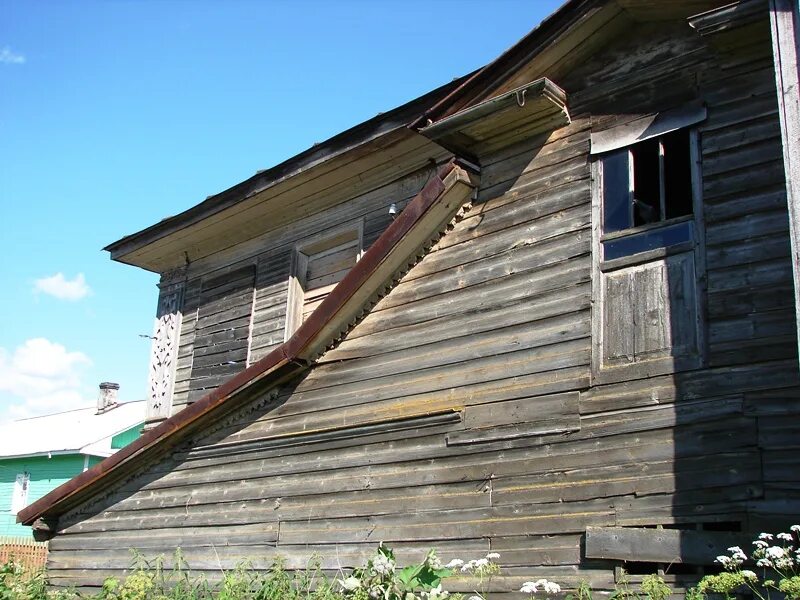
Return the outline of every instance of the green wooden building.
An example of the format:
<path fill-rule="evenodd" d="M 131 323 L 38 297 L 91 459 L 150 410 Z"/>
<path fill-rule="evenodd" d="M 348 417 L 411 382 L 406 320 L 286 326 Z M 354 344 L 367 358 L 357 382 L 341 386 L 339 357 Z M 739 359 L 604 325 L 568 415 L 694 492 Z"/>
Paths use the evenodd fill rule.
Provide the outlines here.
<path fill-rule="evenodd" d="M 31 528 L 16 522 L 16 513 L 26 506 L 139 437 L 145 414 L 144 400 L 119 404 L 115 401 L 118 385 L 103 383 L 101 387 L 98 403 L 94 406 L 15 421 L 0 426 L 0 538 L 18 537 L 31 537 Z"/>

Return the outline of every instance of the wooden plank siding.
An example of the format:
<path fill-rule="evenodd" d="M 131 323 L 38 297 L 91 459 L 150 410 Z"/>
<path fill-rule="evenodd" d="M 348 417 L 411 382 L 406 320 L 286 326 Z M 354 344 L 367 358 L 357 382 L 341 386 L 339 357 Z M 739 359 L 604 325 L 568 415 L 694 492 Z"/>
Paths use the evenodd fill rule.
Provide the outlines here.
<path fill-rule="evenodd" d="M 312 551 L 321 555 L 327 571 L 359 565 L 381 540 L 397 550 L 400 561 L 419 559 L 432 546 L 447 560 L 500 552 L 503 574 L 492 581 L 497 598 L 512 600 L 522 581 L 543 576 L 572 588 L 585 579 L 597 589 L 612 589 L 620 550 L 605 543 L 598 557 L 587 557 L 582 543 L 587 528 L 666 526 L 691 529 L 749 530 L 796 513 L 800 483 L 793 420 L 800 414 L 790 248 L 774 77 L 766 40 L 729 54 L 715 52 L 685 24 L 657 23 L 616 42 L 556 82 L 569 92 L 571 124 L 551 133 L 525 139 L 513 134 L 481 160 L 481 184 L 474 207 L 381 299 L 345 339 L 297 379 L 185 443 L 170 456 L 61 517 L 48 562 L 52 583 L 96 587 L 107 576 L 125 574 L 132 546 L 151 556 L 181 547 L 189 565 L 212 578 L 246 558 L 261 570 L 282 555 L 288 568 L 303 568 Z M 699 127 L 703 203 L 705 275 L 699 290 L 705 301 L 704 363 L 698 368 L 598 385 L 592 373 L 592 200 L 590 131 L 699 98 L 707 105 L 708 117 Z M 283 340 L 291 252 L 297 242 L 363 217 L 366 248 L 389 223 L 388 204 L 402 204 L 425 184 L 427 170 L 377 189 L 190 268 L 176 380 L 176 406 L 189 400 L 205 321 L 202 282 L 248 264 L 256 268 L 247 360 L 254 361 Z M 473 582 L 454 581 L 454 591 L 471 591 Z M 664 554 L 653 551 L 643 559 L 654 562 Z M 671 575 L 679 589 L 686 581 Z"/>
<path fill-rule="evenodd" d="M 238 269 L 255 269 L 255 282 L 251 288 L 250 311 L 245 311 L 246 303 L 242 296 L 231 302 L 225 315 L 217 313 L 218 321 L 239 310 L 238 320 L 221 321 L 223 326 L 212 334 L 214 344 L 232 344 L 238 347 L 244 342 L 247 349 L 246 364 L 251 364 L 266 355 L 285 340 L 285 325 L 293 248 L 323 234 L 327 231 L 363 219 L 363 242 L 365 251 L 390 223 L 389 205 L 395 203 L 401 208 L 418 192 L 434 171 L 427 168 L 396 181 L 382 185 L 350 201 L 300 219 L 289 227 L 282 228 L 213 256 L 189 265 L 188 279 L 184 296 L 184 307 L 173 398 L 173 413 L 215 387 L 215 379 L 208 388 L 198 388 L 192 375 L 198 348 L 195 342 L 201 312 L 213 311 L 213 305 L 203 298 L 203 282 L 219 278 L 230 281 L 230 273 Z"/>

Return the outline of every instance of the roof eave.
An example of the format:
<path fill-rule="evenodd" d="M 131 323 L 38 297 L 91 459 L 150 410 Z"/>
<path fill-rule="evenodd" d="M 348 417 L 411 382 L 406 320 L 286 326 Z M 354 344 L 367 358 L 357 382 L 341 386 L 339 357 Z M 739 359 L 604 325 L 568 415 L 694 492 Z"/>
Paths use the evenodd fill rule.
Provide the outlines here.
<path fill-rule="evenodd" d="M 600 3 L 604 0 L 568 0 L 533 28 L 528 34 L 493 61 L 472 75 L 426 111 L 415 121 L 408 126 L 415 130 L 432 124 L 463 109 L 470 104 L 486 99 L 486 95 L 514 71 L 536 54 L 550 45 L 592 6 Z"/>
<path fill-rule="evenodd" d="M 144 229 L 115 241 L 103 248 L 111 254 L 111 259 L 126 263 L 125 256 L 138 249 L 217 214 L 242 201 L 337 157 L 353 152 L 374 141 L 406 129 L 410 121 L 415 120 L 424 108 L 472 75 L 468 74 L 394 109 L 376 116 L 330 138 L 273 167 L 257 173 L 251 177 L 217 194 L 210 196 L 203 201 L 176 215 L 168 217 Z"/>

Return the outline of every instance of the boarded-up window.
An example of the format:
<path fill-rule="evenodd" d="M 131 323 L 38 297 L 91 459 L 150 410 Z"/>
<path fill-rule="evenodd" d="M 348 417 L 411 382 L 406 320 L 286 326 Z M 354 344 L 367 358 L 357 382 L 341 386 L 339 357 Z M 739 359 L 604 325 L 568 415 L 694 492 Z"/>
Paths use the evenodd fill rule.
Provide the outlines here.
<path fill-rule="evenodd" d="M 197 400 L 246 367 L 248 353 L 249 333 L 253 300 L 255 268 L 252 264 L 202 281 L 195 336 L 191 376 L 189 387 L 189 402 Z"/>
<path fill-rule="evenodd" d="M 618 366 L 656 359 L 697 355 L 697 306 L 694 261 L 693 253 L 683 253 L 602 274 L 602 286 L 603 367 Z"/>
<path fill-rule="evenodd" d="M 686 130 L 680 130 L 601 155 L 597 163 L 599 179 L 596 217 L 602 220 L 596 247 L 596 267 L 594 351 L 594 372 L 599 382 L 663 373 L 699 366 L 702 358 L 702 296 L 698 284 L 703 267 L 701 204 L 699 198 L 699 171 L 696 133 Z"/>
<path fill-rule="evenodd" d="M 361 253 L 362 238 L 360 224 L 340 230 L 328 236 L 300 246 L 296 249 L 293 260 L 287 315 L 286 338 L 290 336 L 322 302 L 333 289 L 356 263 Z"/>

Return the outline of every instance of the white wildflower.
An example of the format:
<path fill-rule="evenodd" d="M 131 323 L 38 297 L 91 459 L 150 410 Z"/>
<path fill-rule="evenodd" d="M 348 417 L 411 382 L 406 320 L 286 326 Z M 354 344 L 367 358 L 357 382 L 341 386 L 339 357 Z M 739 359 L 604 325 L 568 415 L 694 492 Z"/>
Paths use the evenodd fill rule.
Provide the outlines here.
<path fill-rule="evenodd" d="M 762 558 L 757 561 L 757 566 L 762 567 L 772 567 L 772 561 L 766 558 Z"/>
<path fill-rule="evenodd" d="M 716 557 L 715 562 L 717 562 L 724 566 L 722 567 L 727 567 L 732 563 L 732 559 L 730 557 L 723 555 L 721 555 Z"/>
<path fill-rule="evenodd" d="M 492 560 L 496 560 L 500 558 L 500 554 L 495 552 L 491 552 L 486 555 L 486 558 Z"/>
<path fill-rule="evenodd" d="M 756 573 L 750 570 L 741 570 L 741 575 L 747 580 L 753 581 L 757 580 L 757 577 Z"/>
<path fill-rule="evenodd" d="M 790 527 L 790 531 L 795 532 L 800 532 L 800 525 L 795 524 Z"/>
<path fill-rule="evenodd" d="M 438 570 L 442 568 L 442 563 L 439 557 L 434 553 L 436 552 L 432 551 L 426 556 L 426 562 L 429 567 L 433 570 Z"/>
<path fill-rule="evenodd" d="M 350 576 L 340 581 L 340 585 L 347 591 L 353 591 L 361 587 L 361 583 L 359 579 L 353 576 Z"/>
<path fill-rule="evenodd" d="M 427 592 L 422 592 L 423 596 L 430 600 L 444 600 L 448 598 L 450 594 L 446 591 L 442 590 L 442 585 L 440 584 Z"/>
<path fill-rule="evenodd" d="M 477 595 L 473 595 L 468 598 L 468 600 L 483 600 L 485 599 L 481 596 Z"/>
<path fill-rule="evenodd" d="M 379 554 L 373 559 L 372 564 L 373 570 L 380 575 L 387 575 L 395 571 L 395 565 L 394 561 L 382 554 Z"/>
<path fill-rule="evenodd" d="M 760 540 L 756 540 L 752 542 L 754 546 L 758 549 L 762 549 L 768 547 L 769 545 L 766 541 Z"/>
<path fill-rule="evenodd" d="M 460 567 L 464 565 L 464 561 L 460 559 L 453 559 L 445 565 L 445 568 L 451 569 L 453 568 Z"/>
<path fill-rule="evenodd" d="M 520 592 L 528 594 L 533 594 L 538 591 L 538 587 L 536 583 L 531 581 L 527 582 L 524 582 L 521 588 L 520 587 Z"/>
<path fill-rule="evenodd" d="M 767 557 L 772 559 L 776 559 L 783 558 L 786 554 L 785 549 L 778 546 L 772 546 L 767 548 L 765 552 Z"/>
<path fill-rule="evenodd" d="M 747 559 L 747 557 L 741 548 L 737 546 L 729 547 L 728 551 L 732 553 L 731 559 L 731 563 L 738 566 Z"/>
<path fill-rule="evenodd" d="M 778 533 L 776 537 L 785 541 L 792 542 L 793 538 L 792 534 L 788 533 Z"/>
<path fill-rule="evenodd" d="M 481 558 L 474 561 L 474 564 L 475 568 L 480 568 L 488 565 L 489 564 L 489 560 L 485 558 Z"/>
<path fill-rule="evenodd" d="M 763 532 L 759 534 L 758 539 L 765 540 L 772 540 L 773 538 L 773 534 Z"/>
<path fill-rule="evenodd" d="M 556 582 L 545 581 L 543 585 L 543 589 L 546 594 L 557 594 L 561 592 L 561 588 Z"/>

